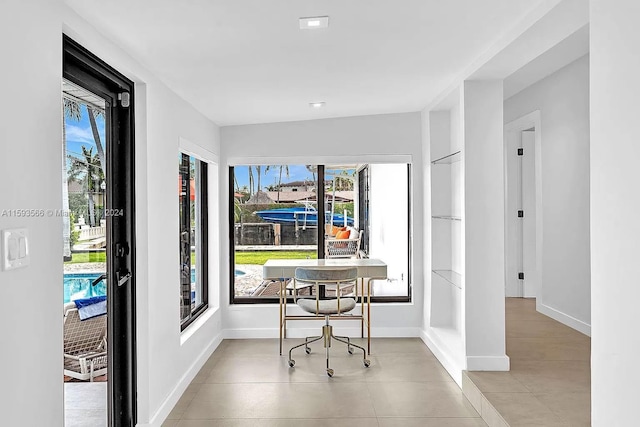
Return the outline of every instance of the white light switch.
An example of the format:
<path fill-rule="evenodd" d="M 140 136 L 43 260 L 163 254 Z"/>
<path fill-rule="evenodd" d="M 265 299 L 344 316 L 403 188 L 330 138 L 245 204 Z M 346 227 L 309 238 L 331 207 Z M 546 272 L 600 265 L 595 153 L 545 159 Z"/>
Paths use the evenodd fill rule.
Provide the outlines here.
<path fill-rule="evenodd" d="M 2 268 L 4 271 L 27 266 L 30 260 L 29 252 L 28 231 L 25 227 L 24 229 L 2 230 Z"/>

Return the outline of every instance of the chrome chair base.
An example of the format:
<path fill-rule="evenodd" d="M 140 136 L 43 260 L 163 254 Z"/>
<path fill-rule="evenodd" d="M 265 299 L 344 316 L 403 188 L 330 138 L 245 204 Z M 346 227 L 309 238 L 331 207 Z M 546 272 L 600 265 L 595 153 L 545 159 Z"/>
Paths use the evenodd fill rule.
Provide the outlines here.
<path fill-rule="evenodd" d="M 305 337 L 305 342 L 292 347 L 289 351 L 288 364 L 291 368 L 295 367 L 295 361 L 292 357 L 292 351 L 304 346 L 306 354 L 311 354 L 311 349 L 308 344 L 322 340 L 325 348 L 326 356 L 326 372 L 329 377 L 333 377 L 335 371 L 329 367 L 329 350 L 331 346 L 332 339 L 347 345 L 347 350 L 349 354 L 353 355 L 355 347 L 363 352 L 363 364 L 366 369 L 370 366 L 370 360 L 367 358 L 366 349 L 358 345 L 351 343 L 350 338 L 343 336 L 337 336 L 333 334 L 333 327 L 329 323 L 329 316 L 325 316 L 326 322 L 322 329 L 323 334 L 320 336 Z"/>

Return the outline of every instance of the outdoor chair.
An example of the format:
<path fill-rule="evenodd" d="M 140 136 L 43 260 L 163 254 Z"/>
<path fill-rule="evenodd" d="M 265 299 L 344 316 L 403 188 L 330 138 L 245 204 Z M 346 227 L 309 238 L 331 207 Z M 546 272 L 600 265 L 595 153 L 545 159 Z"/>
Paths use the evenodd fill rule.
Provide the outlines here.
<path fill-rule="evenodd" d="M 325 259 L 346 258 L 358 258 L 359 254 L 360 244 L 363 232 L 362 230 L 356 231 L 357 234 L 355 238 L 327 238 L 325 241 Z M 341 236 L 339 232 L 337 236 Z"/>
<path fill-rule="evenodd" d="M 370 362 L 367 358 L 367 353 L 364 348 L 352 343 L 349 337 L 334 335 L 330 319 L 338 317 L 343 318 L 351 317 L 350 313 L 357 305 L 357 300 L 352 297 L 343 297 L 342 292 L 347 289 L 351 292 L 357 282 L 357 268 L 353 267 L 328 269 L 326 268 L 300 267 L 295 269 L 294 286 L 294 297 L 296 287 L 312 285 L 315 289 L 315 298 L 297 298 L 296 303 L 302 310 L 312 314 L 316 318 L 324 318 L 325 324 L 322 328 L 322 334 L 318 336 L 306 337 L 304 343 L 292 347 L 289 351 L 288 365 L 292 368 L 296 365 L 292 357 L 292 351 L 304 346 L 306 354 L 312 353 L 309 344 L 323 339 L 326 356 L 326 372 L 329 377 L 333 377 L 334 371 L 330 366 L 330 355 L 329 350 L 332 343 L 332 339 L 347 345 L 348 354 L 353 354 L 354 347 L 363 351 L 363 363 L 365 367 L 370 367 Z M 324 293 L 322 289 L 328 286 L 333 286 L 335 290 L 335 296 L 331 298 L 320 299 Z M 361 318 L 353 316 L 354 320 Z"/>
<path fill-rule="evenodd" d="M 251 293 L 251 296 L 278 296 L 282 290 L 288 295 L 294 295 L 294 287 L 292 279 L 288 278 L 280 278 L 277 280 L 263 280 L 261 284 Z M 311 285 L 305 287 L 301 286 L 295 289 L 296 296 L 299 295 L 311 295 Z"/>
<path fill-rule="evenodd" d="M 106 314 L 84 320 L 80 319 L 78 310 L 74 304 L 65 305 L 63 336 L 64 345 L 63 346 L 64 374 L 73 378 L 92 381 L 96 377 L 106 374 L 107 370 L 107 343 L 106 339 L 107 325 L 107 318 Z"/>

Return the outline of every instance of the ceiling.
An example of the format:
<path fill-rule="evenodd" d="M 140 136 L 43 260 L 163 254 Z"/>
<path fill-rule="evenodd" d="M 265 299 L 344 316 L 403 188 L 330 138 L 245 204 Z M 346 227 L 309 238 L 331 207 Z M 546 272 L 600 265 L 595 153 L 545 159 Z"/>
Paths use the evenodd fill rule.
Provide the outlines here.
<path fill-rule="evenodd" d="M 415 111 L 421 110 L 447 86 L 452 80 L 543 0 L 193 0 L 189 1 L 167 0 L 66 0 L 67 4 L 112 41 L 130 53 L 179 95 L 220 126 Z M 329 29 L 299 30 L 298 17 L 329 15 Z M 326 102 L 325 108 L 311 109 L 309 102 Z"/>
<path fill-rule="evenodd" d="M 504 98 L 506 99 L 518 93 L 532 84 L 552 74 L 572 62 L 589 53 L 589 25 L 586 25 L 572 34 L 504 79 Z"/>

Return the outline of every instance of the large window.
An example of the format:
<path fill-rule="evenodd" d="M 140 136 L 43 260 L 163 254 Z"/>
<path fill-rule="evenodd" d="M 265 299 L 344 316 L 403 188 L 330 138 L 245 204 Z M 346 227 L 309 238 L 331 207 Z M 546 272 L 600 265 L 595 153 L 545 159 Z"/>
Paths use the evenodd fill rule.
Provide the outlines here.
<path fill-rule="evenodd" d="M 207 308 L 208 299 L 207 295 L 208 283 L 207 260 L 207 243 L 208 239 L 207 224 L 207 164 L 197 158 L 181 153 L 179 159 L 179 214 L 180 224 L 179 235 L 180 257 L 180 312 L 182 329 L 186 328 L 195 318 Z"/>
<path fill-rule="evenodd" d="M 231 203 L 233 207 L 232 222 L 233 237 L 231 241 L 232 265 L 232 299 L 236 302 L 262 301 L 276 298 L 280 283 L 262 281 L 262 266 L 268 259 L 281 258 L 318 258 L 318 248 L 319 234 L 317 216 L 317 182 L 318 170 L 315 165 L 292 165 L 241 165 L 231 169 L 230 178 L 233 185 Z"/>
<path fill-rule="evenodd" d="M 360 236 L 357 252 L 348 256 L 381 259 L 387 263 L 389 280 L 373 282 L 373 301 L 410 301 L 409 216 L 409 177 L 407 164 L 334 164 L 330 165 L 240 165 L 230 168 L 230 201 L 231 303 L 276 302 L 281 283 L 262 279 L 262 266 L 269 259 L 314 258 L 329 258 L 343 255 L 341 250 L 338 254 L 331 252 L 332 243 L 338 248 L 340 242 L 324 242 L 336 238 L 331 231 L 344 227 L 356 229 L 355 237 Z M 324 224 L 318 225 L 318 218 L 324 217 Z"/>

